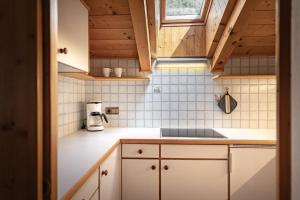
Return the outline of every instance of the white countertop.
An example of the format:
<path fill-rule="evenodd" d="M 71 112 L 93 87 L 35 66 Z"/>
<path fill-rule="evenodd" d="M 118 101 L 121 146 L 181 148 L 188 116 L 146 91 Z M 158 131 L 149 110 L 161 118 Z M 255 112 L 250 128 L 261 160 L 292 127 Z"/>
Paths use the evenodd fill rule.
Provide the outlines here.
<path fill-rule="evenodd" d="M 194 140 L 192 141 L 201 140 L 222 140 L 243 141 L 247 140 L 262 141 L 260 140 L 269 141 L 276 141 L 276 131 L 268 129 L 226 129 L 220 128 L 215 130 L 227 137 L 226 139 L 222 138 L 221 139 L 201 138 L 185 138 L 171 137 L 173 138 L 160 137 L 160 128 L 107 128 L 103 131 L 97 132 L 80 131 L 71 135 L 62 138 L 58 140 L 58 198 L 60 199 L 66 192 L 70 190 L 81 177 L 86 174 L 91 167 L 116 143 L 121 139 L 130 139 L 161 140 Z"/>

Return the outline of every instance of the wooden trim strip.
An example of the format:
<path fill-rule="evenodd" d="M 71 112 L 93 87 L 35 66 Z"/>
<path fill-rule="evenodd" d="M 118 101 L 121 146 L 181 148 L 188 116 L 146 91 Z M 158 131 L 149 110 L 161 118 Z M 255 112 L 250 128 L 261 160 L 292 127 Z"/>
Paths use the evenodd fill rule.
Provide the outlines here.
<path fill-rule="evenodd" d="M 117 147 L 120 143 L 118 140 L 116 143 L 112 145 L 112 146 L 97 162 L 84 174 L 70 190 L 66 193 L 65 193 L 61 199 L 62 200 L 67 200 L 71 199 L 73 195 L 77 192 L 88 179 L 100 166 L 103 162 Z"/>
<path fill-rule="evenodd" d="M 167 158 L 163 157 L 159 159 L 164 160 L 215 160 L 219 161 L 224 160 L 228 160 L 228 158 L 175 158 L 171 157 Z"/>
<path fill-rule="evenodd" d="M 230 183 L 231 168 L 232 166 L 230 165 L 232 165 L 231 161 L 232 163 L 231 158 L 230 147 L 228 144 L 228 164 L 227 162 L 228 170 L 228 178 L 227 176 L 228 180 L 228 200 L 230 200 L 230 185 L 231 181 Z"/>
<path fill-rule="evenodd" d="M 159 157 L 122 157 L 122 159 L 135 159 L 140 160 L 138 159 L 143 160 L 147 160 L 151 159 L 149 160 L 159 159 Z"/>
<path fill-rule="evenodd" d="M 276 141 L 274 140 L 226 140 L 199 140 L 191 140 L 173 139 L 121 139 L 120 142 L 122 144 L 178 144 L 185 145 L 183 144 L 192 145 L 228 145 L 232 144 L 251 145 L 276 145 Z"/>
<path fill-rule="evenodd" d="M 291 35 L 292 34 L 291 27 L 291 13 L 292 5 L 291 0 L 277 0 L 276 19 L 276 70 L 278 78 L 277 81 L 277 128 L 278 138 L 277 161 L 277 199 L 284 200 L 288 200 L 292 199 L 291 195 L 292 191 L 292 166 L 291 147 L 292 143 L 291 128 L 291 68 L 291 44 L 292 40 Z"/>

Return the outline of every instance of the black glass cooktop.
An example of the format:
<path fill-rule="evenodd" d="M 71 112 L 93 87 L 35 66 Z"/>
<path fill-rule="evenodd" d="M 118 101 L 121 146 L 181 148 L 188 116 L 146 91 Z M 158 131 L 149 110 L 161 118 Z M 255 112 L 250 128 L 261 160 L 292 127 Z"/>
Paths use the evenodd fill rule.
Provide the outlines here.
<path fill-rule="evenodd" d="M 161 128 L 161 136 L 164 137 L 188 137 L 207 138 L 226 138 L 225 136 L 219 133 L 213 129 L 175 129 Z"/>

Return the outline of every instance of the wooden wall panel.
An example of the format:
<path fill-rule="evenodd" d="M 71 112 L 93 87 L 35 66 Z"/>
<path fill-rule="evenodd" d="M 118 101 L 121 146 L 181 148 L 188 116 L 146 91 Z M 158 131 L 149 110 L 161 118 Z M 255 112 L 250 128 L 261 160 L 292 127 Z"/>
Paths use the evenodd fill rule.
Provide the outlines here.
<path fill-rule="evenodd" d="M 0 1 L 0 22 L 1 28 L 0 64 L 1 68 L 0 79 L 0 161 L 0 199 L 16 199 L 29 200 L 42 199 L 43 191 L 42 184 L 43 176 L 42 160 L 43 112 L 43 80 L 42 47 L 41 0 L 35 0 L 27 1 L 12 0 L 8 1 Z"/>
<path fill-rule="evenodd" d="M 205 26 L 191 26 L 169 27 L 165 26 L 160 28 L 158 42 L 159 43 L 158 50 L 158 57 L 198 57 L 206 55 L 205 50 Z"/>

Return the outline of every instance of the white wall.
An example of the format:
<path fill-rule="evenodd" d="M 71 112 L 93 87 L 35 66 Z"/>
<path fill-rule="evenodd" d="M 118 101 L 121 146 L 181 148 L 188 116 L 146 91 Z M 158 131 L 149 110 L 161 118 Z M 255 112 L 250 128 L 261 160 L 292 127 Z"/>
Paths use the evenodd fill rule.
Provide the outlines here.
<path fill-rule="evenodd" d="M 300 38 L 299 34 L 300 30 L 300 10 L 299 12 L 300 4 L 300 0 L 293 0 L 292 3 L 292 72 L 291 70 L 292 78 L 292 200 L 300 200 L 300 189 L 299 191 L 300 185 L 300 122 L 300 88 L 299 90 L 300 82 L 300 55 Z"/>

